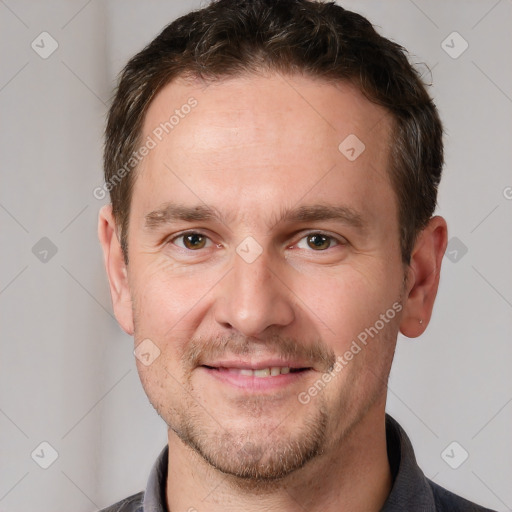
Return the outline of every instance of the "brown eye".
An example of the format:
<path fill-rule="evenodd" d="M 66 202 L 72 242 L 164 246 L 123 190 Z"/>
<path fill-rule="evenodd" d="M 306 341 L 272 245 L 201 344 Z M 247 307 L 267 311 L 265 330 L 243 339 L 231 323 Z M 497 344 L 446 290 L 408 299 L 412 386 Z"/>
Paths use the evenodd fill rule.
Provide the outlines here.
<path fill-rule="evenodd" d="M 204 248 L 206 245 L 208 238 L 200 233 L 188 233 L 180 236 L 175 239 L 176 242 L 181 239 L 183 240 L 182 245 L 178 243 L 176 244 L 190 250 L 196 250 Z"/>
<path fill-rule="evenodd" d="M 312 250 L 316 252 L 325 252 L 333 247 L 344 244 L 342 242 L 333 236 L 319 232 L 313 232 L 309 234 L 300 239 L 296 246 L 300 249 L 308 250 Z"/>
<path fill-rule="evenodd" d="M 331 237 L 322 234 L 318 234 L 307 235 L 307 243 L 309 247 L 315 250 L 321 250 L 328 249 L 331 244 Z"/>

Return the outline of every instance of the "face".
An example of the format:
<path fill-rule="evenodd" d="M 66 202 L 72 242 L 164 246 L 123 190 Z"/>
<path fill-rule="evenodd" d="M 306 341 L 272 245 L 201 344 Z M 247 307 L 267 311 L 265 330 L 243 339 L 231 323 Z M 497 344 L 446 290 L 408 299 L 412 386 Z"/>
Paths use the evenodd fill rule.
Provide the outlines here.
<path fill-rule="evenodd" d="M 398 333 L 404 289 L 404 268 L 401 260 L 396 198 L 387 174 L 391 123 L 387 112 L 368 101 L 350 85 L 332 85 L 306 78 L 273 76 L 236 78 L 206 86 L 198 83 L 174 82 L 163 89 L 153 101 L 146 116 L 142 140 L 150 136 L 155 142 L 140 167 L 134 186 L 128 232 L 129 264 L 127 268 L 128 300 L 115 306 L 120 323 L 151 356 L 137 363 L 142 384 L 153 406 L 170 428 L 170 437 L 177 436 L 213 466 L 225 472 L 245 478 L 279 479 L 327 452 L 335 452 L 352 429 L 372 410 L 384 407 L 387 380 Z M 167 135 L 156 130 L 178 109 L 180 114 Z"/>

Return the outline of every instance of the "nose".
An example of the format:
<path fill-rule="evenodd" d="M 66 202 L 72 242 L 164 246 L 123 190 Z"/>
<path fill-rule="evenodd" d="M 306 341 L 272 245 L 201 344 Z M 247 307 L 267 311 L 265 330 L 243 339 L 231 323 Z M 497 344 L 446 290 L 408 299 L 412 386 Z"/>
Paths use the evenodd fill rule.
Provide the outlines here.
<path fill-rule="evenodd" d="M 215 319 L 222 327 L 236 330 L 241 334 L 247 337 L 259 337 L 270 327 L 284 327 L 292 323 L 295 317 L 293 305 L 293 293 L 285 283 L 284 276 L 280 276 L 278 266 L 272 268 L 269 257 L 264 252 L 254 261 L 249 263 L 237 254 L 234 257 L 234 268 L 222 282 L 222 286 L 218 290 L 215 305 Z"/>

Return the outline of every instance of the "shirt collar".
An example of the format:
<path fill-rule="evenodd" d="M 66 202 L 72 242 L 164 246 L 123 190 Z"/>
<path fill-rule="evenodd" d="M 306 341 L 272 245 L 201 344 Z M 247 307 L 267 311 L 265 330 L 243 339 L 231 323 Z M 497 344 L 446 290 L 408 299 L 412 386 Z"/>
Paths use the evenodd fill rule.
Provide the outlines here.
<path fill-rule="evenodd" d="M 168 469 L 168 446 L 167 444 L 158 457 L 150 473 L 150 474 L 144 495 L 142 512 L 167 512 L 166 499 L 166 489 Z"/>
<path fill-rule="evenodd" d="M 386 414 L 386 431 L 388 458 L 393 476 L 393 483 L 391 491 L 383 507 L 380 512 L 394 512 L 406 510 L 420 510 L 424 512 L 435 512 L 435 500 L 428 481 L 417 464 L 413 449 L 409 438 L 397 422 L 390 416 Z M 167 512 L 166 503 L 166 491 L 168 460 L 168 446 L 166 446 L 159 455 L 151 471 L 144 496 L 143 507 L 143 512 Z"/>
<path fill-rule="evenodd" d="M 435 501 L 432 490 L 427 479 L 417 464 L 412 445 L 404 430 L 391 416 L 386 415 L 386 431 L 388 458 L 393 476 L 393 483 L 391 491 L 383 507 L 380 512 L 393 512 L 407 510 L 420 510 L 424 512 L 436 512 Z"/>

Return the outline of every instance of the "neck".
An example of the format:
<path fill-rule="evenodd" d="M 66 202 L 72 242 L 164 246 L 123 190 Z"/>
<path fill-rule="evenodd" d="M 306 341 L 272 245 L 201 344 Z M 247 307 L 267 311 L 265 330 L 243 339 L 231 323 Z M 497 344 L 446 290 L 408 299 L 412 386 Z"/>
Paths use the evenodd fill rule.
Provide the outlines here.
<path fill-rule="evenodd" d="M 169 458 L 167 488 L 167 505 L 170 512 L 180 511 L 221 512 L 234 510 L 295 512 L 299 508 L 314 512 L 373 512 L 381 509 L 391 489 L 392 479 L 387 454 L 384 405 L 368 412 L 338 444 L 287 477 L 268 485 L 235 480 L 233 476 L 222 473 L 210 465 L 193 450 L 184 444 L 173 431 L 169 429 Z"/>

